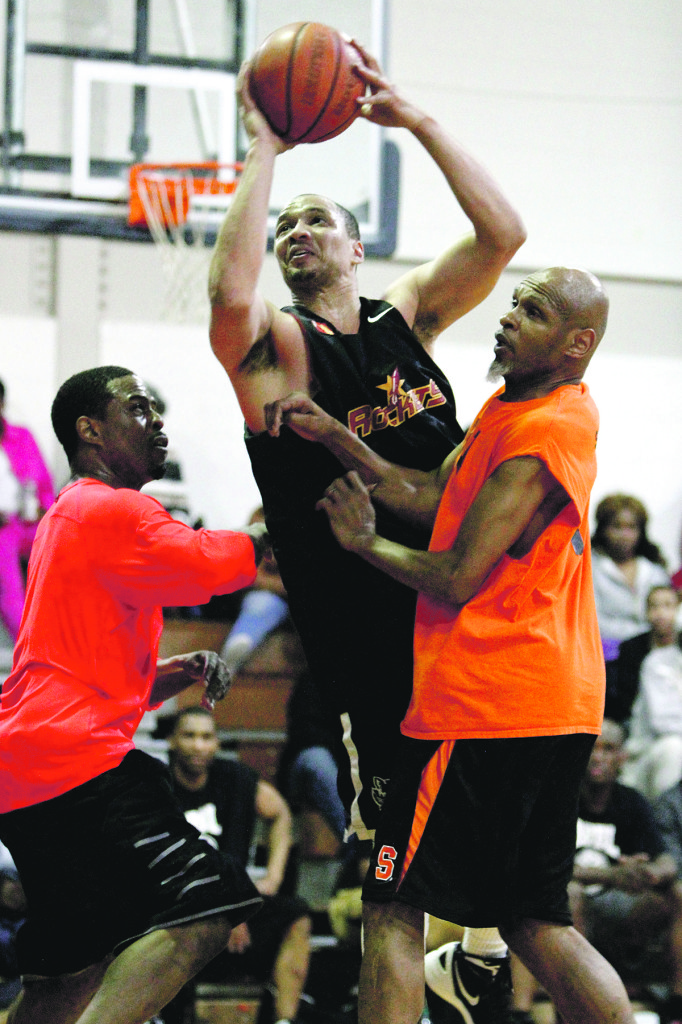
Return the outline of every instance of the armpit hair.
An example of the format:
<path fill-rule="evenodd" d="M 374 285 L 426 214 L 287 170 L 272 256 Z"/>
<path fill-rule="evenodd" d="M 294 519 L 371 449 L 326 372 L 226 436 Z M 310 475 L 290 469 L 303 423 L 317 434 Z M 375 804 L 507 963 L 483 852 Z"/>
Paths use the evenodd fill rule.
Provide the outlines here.
<path fill-rule="evenodd" d="M 412 329 L 417 338 L 423 343 L 430 341 L 440 333 L 441 328 L 438 316 L 434 313 L 423 315 L 418 315 L 415 320 Z"/>
<path fill-rule="evenodd" d="M 244 372 L 248 374 L 260 372 L 264 370 L 272 369 L 277 366 L 277 358 L 276 351 L 271 331 L 268 331 L 263 337 L 253 344 L 251 348 L 240 365 L 240 371 Z"/>

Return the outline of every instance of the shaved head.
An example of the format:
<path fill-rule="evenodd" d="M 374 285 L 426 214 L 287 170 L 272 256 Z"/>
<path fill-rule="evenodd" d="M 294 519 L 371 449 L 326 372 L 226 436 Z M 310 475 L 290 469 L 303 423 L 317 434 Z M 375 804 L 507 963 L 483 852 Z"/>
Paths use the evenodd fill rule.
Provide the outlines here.
<path fill-rule="evenodd" d="M 606 329 L 608 316 L 609 300 L 599 279 L 590 272 L 579 268 L 553 267 L 530 275 L 525 280 L 542 290 L 551 304 L 570 328 L 590 329 L 594 331 L 597 343 L 602 339 Z"/>

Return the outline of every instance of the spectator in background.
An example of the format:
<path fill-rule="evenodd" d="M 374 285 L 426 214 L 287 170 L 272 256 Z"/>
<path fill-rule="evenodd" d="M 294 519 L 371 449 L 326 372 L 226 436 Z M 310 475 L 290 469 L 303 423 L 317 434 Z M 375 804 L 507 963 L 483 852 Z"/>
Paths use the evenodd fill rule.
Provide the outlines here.
<path fill-rule="evenodd" d="M 592 567 L 598 620 L 606 662 L 616 659 L 620 642 L 647 630 L 645 608 L 647 595 L 653 586 L 670 582 L 660 550 L 647 536 L 648 513 L 642 502 L 635 497 L 623 494 L 612 494 L 602 499 L 596 510 L 596 528 L 592 537 L 593 559 Z"/>
<path fill-rule="evenodd" d="M 324 702 L 321 692 L 312 679 L 308 671 L 303 671 L 295 682 L 287 706 L 287 741 L 282 751 L 278 768 L 278 785 L 295 811 L 306 808 L 317 811 L 329 826 L 339 844 L 343 841 L 345 829 L 345 812 L 337 787 L 339 747 L 336 715 Z"/>
<path fill-rule="evenodd" d="M 658 796 L 653 805 L 655 817 L 662 834 L 666 847 L 674 858 L 678 868 L 678 872 L 682 877 L 682 780 Z"/>
<path fill-rule="evenodd" d="M 300 643 L 296 637 L 303 667 L 296 680 L 287 705 L 287 740 L 278 765 L 277 784 L 294 811 L 307 807 L 319 812 L 328 824 L 339 843 L 343 841 L 345 826 L 345 812 L 337 788 L 338 762 L 338 725 L 336 716 L 325 705 L 318 688 L 313 684 Z M 286 624 L 291 624 L 286 593 L 274 555 L 270 551 L 262 558 L 253 586 L 243 594 L 236 619 L 221 649 L 220 657 L 235 675 L 255 652 L 275 630 Z M 251 514 L 249 523 L 264 522 L 264 509 L 260 505 Z"/>
<path fill-rule="evenodd" d="M 647 596 L 646 616 L 650 629 L 625 641 L 620 645 L 618 657 L 608 665 L 605 716 L 621 723 L 627 723 L 633 710 L 633 705 L 638 694 L 643 673 L 648 676 L 657 662 L 676 661 L 676 654 L 670 652 L 670 647 L 680 643 L 678 623 L 680 600 L 676 589 L 670 582 L 653 586 Z M 662 648 L 669 650 L 666 655 L 652 653 Z"/>
<path fill-rule="evenodd" d="M 171 772 L 176 793 L 188 822 L 196 827 L 203 837 L 246 868 L 254 842 L 257 821 L 261 819 L 269 825 L 267 861 L 262 877 L 255 877 L 255 884 L 266 901 L 256 916 L 233 929 L 228 946 L 198 977 L 223 982 L 234 977 L 253 976 L 264 981 L 271 979 L 275 988 L 273 1020 L 281 1023 L 295 1020 L 309 965 L 309 940 L 311 923 L 306 902 L 282 892 L 292 841 L 291 815 L 285 800 L 273 786 L 259 777 L 253 769 L 237 761 L 217 758 L 219 743 L 213 716 L 202 707 L 189 707 L 179 713 L 169 740 Z M 182 996 L 161 1014 L 166 1024 L 172 1024 Z M 190 985 L 184 997 L 191 996 L 194 988 Z"/>
<path fill-rule="evenodd" d="M 682 652 L 676 620 L 679 606 L 679 598 L 672 584 L 652 588 L 647 599 L 647 617 L 652 630 L 622 643 L 617 663 L 621 680 L 627 679 L 630 687 L 637 671 L 637 694 L 633 702 L 626 748 L 628 759 L 623 768 L 623 781 L 643 793 L 651 801 L 682 778 Z"/>
<path fill-rule="evenodd" d="M 0 617 L 12 641 L 16 640 L 24 604 L 25 592 L 24 566 L 28 559 L 39 519 L 54 500 L 54 490 L 51 476 L 33 436 L 28 428 L 9 423 L 4 416 L 5 384 L 0 380 Z"/>
<path fill-rule="evenodd" d="M 287 740 L 278 765 L 277 784 L 294 810 L 307 807 L 319 812 L 330 827 L 338 841 L 342 843 L 345 827 L 345 813 L 337 786 L 338 764 L 338 725 L 336 715 L 328 708 L 305 666 L 299 674 L 287 704 Z M 254 584 L 242 597 L 238 615 L 219 654 L 233 674 L 238 672 L 263 642 L 277 629 L 290 621 L 286 593 L 274 555 L 270 551 L 261 560 Z M 264 509 L 260 505 L 251 514 L 249 523 L 264 522 Z M 306 661 L 300 648 L 301 662 Z"/>
<path fill-rule="evenodd" d="M 253 584 L 242 597 L 237 617 L 219 654 L 232 673 L 236 674 L 267 637 L 289 619 L 289 612 L 285 591 L 274 556 L 267 552 L 260 564 Z M 263 507 L 258 507 L 250 515 L 249 524 L 264 523 Z"/>
<path fill-rule="evenodd" d="M 16 940 L 17 934 L 26 914 L 26 899 L 16 868 L 5 865 L 0 870 L 0 1010 L 8 1008 L 21 990 L 21 982 L 18 963 Z"/>
<path fill-rule="evenodd" d="M 619 774 L 625 758 L 624 731 L 618 723 L 606 719 L 592 752 L 580 794 L 575 863 L 569 889 L 574 925 L 613 965 L 625 981 L 641 981 L 648 969 L 667 959 L 669 999 L 660 1009 L 661 1024 L 682 1023 L 682 887 L 674 857 L 669 853 L 649 802 L 637 791 L 619 782 Z M 514 985 L 512 1021 L 516 1024 L 532 1024 L 530 1012 L 537 983 L 515 957 L 512 966 Z M 668 956 L 660 954 L 661 941 Z"/>

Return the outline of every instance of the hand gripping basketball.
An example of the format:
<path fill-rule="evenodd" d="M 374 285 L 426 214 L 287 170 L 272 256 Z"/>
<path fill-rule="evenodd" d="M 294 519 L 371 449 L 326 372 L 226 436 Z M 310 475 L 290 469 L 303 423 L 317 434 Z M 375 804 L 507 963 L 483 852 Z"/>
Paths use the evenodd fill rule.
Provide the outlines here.
<path fill-rule="evenodd" d="M 253 101 L 267 120 L 273 132 L 288 143 L 318 142 L 333 138 L 345 130 L 361 114 L 357 99 L 365 95 L 366 83 L 354 69 L 362 62 L 359 52 L 335 29 L 317 22 L 298 22 L 278 28 L 265 39 L 250 61 L 249 88 Z"/>

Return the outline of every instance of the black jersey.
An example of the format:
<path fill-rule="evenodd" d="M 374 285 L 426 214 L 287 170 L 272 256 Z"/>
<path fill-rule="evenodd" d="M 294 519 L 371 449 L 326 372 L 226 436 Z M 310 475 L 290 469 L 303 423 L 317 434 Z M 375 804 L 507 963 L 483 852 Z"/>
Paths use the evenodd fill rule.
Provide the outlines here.
<path fill-rule="evenodd" d="M 206 785 L 200 790 L 190 790 L 176 782 L 172 775 L 175 793 L 185 815 L 191 823 L 203 834 L 212 836 L 220 851 L 230 854 L 244 869 L 248 864 L 257 821 L 256 799 L 259 776 L 255 770 L 243 763 L 217 758 L 210 764 Z"/>
<path fill-rule="evenodd" d="M 344 551 L 334 539 L 325 514 L 314 509 L 329 483 L 346 472 L 337 459 L 322 446 L 302 439 L 285 427 L 278 438 L 247 432 L 246 443 L 291 611 L 314 679 L 337 713 L 350 713 L 357 733 L 366 729 L 374 742 L 384 732 L 387 745 L 396 744 L 412 687 L 412 650 L 416 592 L 396 582 L 355 555 Z M 344 336 L 327 321 L 298 306 L 284 308 L 296 317 L 305 334 L 313 378 L 312 397 L 322 408 L 353 430 L 368 446 L 393 463 L 426 470 L 438 467 L 464 435 L 456 420 L 454 397 L 447 379 L 410 330 L 401 314 L 386 301 L 361 299 L 360 333 Z M 431 532 L 408 524 L 377 506 L 377 533 L 413 548 L 426 549 Z"/>

